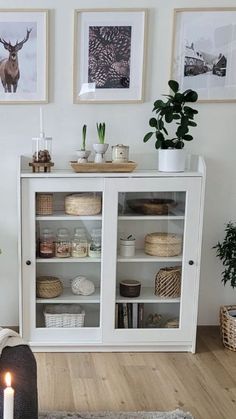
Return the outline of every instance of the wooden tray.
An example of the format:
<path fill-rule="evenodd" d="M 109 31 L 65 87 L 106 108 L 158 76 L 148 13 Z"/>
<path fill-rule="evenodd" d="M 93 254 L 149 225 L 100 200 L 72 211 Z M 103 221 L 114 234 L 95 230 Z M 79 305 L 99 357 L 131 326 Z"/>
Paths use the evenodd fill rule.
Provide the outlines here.
<path fill-rule="evenodd" d="M 132 161 L 121 163 L 114 163 L 110 161 L 108 161 L 104 163 L 96 163 L 92 162 L 84 163 L 78 163 L 75 161 L 71 161 L 70 163 L 74 171 L 78 173 L 95 172 L 104 172 L 102 173 L 111 172 L 131 172 L 137 167 L 137 163 L 136 163 Z"/>
<path fill-rule="evenodd" d="M 177 204 L 174 200 L 170 199 L 149 199 L 144 198 L 142 199 L 137 199 L 127 200 L 127 203 L 130 209 L 131 209 L 135 212 L 140 213 L 146 215 L 168 215 L 171 211 Z"/>

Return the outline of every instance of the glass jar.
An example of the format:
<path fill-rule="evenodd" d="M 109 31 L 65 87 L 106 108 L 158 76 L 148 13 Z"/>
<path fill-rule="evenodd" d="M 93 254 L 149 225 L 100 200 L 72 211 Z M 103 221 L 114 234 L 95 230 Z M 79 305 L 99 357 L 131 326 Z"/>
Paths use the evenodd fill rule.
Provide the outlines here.
<path fill-rule="evenodd" d="M 66 258 L 71 256 L 71 245 L 70 236 L 69 232 L 67 228 L 59 228 L 57 231 L 57 235 L 55 245 L 55 256 L 59 258 Z"/>
<path fill-rule="evenodd" d="M 54 243 L 54 238 L 52 230 L 48 229 L 43 229 L 39 241 L 39 257 L 46 258 L 50 258 L 54 257 L 55 252 Z"/>
<path fill-rule="evenodd" d="M 100 257 L 101 255 L 101 230 L 99 229 L 93 229 L 91 235 L 91 241 L 89 245 L 88 254 L 89 257 Z"/>
<path fill-rule="evenodd" d="M 88 244 L 85 230 L 82 228 L 75 228 L 74 233 L 73 240 L 72 238 L 71 252 L 71 256 L 77 258 L 82 258 L 87 256 L 88 252 Z"/>
<path fill-rule="evenodd" d="M 47 163 L 51 162 L 52 158 L 52 137 L 45 137 L 41 136 L 43 137 L 33 137 L 32 140 L 32 161 L 35 163 Z"/>

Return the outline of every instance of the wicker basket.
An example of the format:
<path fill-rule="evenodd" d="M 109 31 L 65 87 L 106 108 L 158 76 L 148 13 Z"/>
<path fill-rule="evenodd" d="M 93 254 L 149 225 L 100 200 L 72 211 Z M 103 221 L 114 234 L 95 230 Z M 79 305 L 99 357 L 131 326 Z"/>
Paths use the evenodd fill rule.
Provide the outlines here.
<path fill-rule="evenodd" d="M 52 215 L 53 213 L 53 194 L 51 193 L 37 193 L 36 196 L 36 214 L 39 215 Z"/>
<path fill-rule="evenodd" d="M 167 320 L 167 321 L 164 326 L 164 328 L 179 328 L 179 320 L 178 318 L 175 318 L 171 319 Z"/>
<path fill-rule="evenodd" d="M 157 232 L 151 233 L 146 235 L 145 240 L 145 244 L 144 248 L 144 252 L 152 256 L 167 257 L 177 256 L 181 254 L 182 248 L 182 236 L 176 234 L 168 233 L 162 233 Z"/>
<path fill-rule="evenodd" d="M 76 194 L 72 194 L 65 197 L 65 213 L 71 215 L 95 215 L 100 213 L 101 211 L 101 196 L 98 195 L 93 193 L 78 193 Z"/>
<path fill-rule="evenodd" d="M 36 296 L 39 298 L 53 298 L 57 297 L 61 294 L 63 290 L 63 286 L 62 283 L 59 278 L 50 276 L 41 276 L 36 279 Z"/>
<path fill-rule="evenodd" d="M 226 306 L 221 306 L 220 309 L 220 325 L 222 340 L 225 347 L 233 351 L 236 351 L 236 305 L 228 305 Z M 230 311 L 234 311 L 234 316 L 230 315 Z"/>
<path fill-rule="evenodd" d="M 166 297 L 175 298 L 180 297 L 181 289 L 181 267 L 179 266 L 176 266 L 172 267 L 168 267 L 160 269 L 156 275 L 155 280 L 155 295 L 161 296 L 162 297 Z"/>
<path fill-rule="evenodd" d="M 63 328 L 84 327 L 85 312 L 80 305 L 76 304 L 53 304 L 46 306 L 44 311 L 45 323 L 46 327 Z"/>

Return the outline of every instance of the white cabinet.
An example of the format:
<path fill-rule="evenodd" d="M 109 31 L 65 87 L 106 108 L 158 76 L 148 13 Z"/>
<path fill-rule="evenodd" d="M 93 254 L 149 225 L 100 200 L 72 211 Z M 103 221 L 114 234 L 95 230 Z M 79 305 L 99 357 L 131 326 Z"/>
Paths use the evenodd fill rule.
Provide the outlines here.
<path fill-rule="evenodd" d="M 21 332 L 25 340 L 29 342 L 34 350 L 75 351 L 195 351 L 199 280 L 205 171 L 203 159 L 199 158 L 194 160 L 188 171 L 179 174 L 163 173 L 156 171 L 136 171 L 130 174 L 78 174 L 68 171 L 33 174 L 23 170 L 20 177 L 21 213 L 21 278 L 20 282 L 21 296 L 20 306 L 21 314 Z M 67 228 L 71 234 L 76 227 L 84 227 L 89 237 L 93 228 L 101 229 L 102 237 L 102 255 L 97 258 L 41 258 L 36 255 L 36 243 L 42 229 L 49 228 L 55 232 L 60 227 Z M 78 304 L 85 310 L 85 320 L 84 327 L 45 327 L 44 312 L 48 304 Z M 87 192 L 99 194 L 102 199 L 102 210 L 100 214 L 92 216 L 74 216 L 66 215 L 64 209 L 64 201 L 66 194 Z M 174 256 L 151 256 L 144 251 L 145 236 L 153 232 L 170 233 L 182 238 L 181 252 Z M 155 295 L 155 277 L 160 268 L 179 266 L 182 270 L 180 295 L 173 297 Z M 60 278 L 63 283 L 64 291 L 58 298 L 45 299 L 36 297 L 36 280 L 37 276 L 55 276 Z M 81 274 L 95 283 L 95 292 L 88 296 L 74 295 L 71 290 L 71 280 Z M 36 215 L 36 193 L 53 193 L 54 211 L 52 215 Z M 172 205 L 164 216 L 132 206 L 145 200 L 156 203 L 158 199 L 170 200 Z M 122 297 L 119 291 L 119 282 L 125 279 L 139 280 L 141 284 L 140 296 L 134 298 Z M 127 237 L 132 234 L 135 238 L 135 255 L 128 257 L 120 256 L 119 243 L 120 236 Z M 152 319 L 156 314 L 159 320 L 158 324 L 152 323 Z"/>

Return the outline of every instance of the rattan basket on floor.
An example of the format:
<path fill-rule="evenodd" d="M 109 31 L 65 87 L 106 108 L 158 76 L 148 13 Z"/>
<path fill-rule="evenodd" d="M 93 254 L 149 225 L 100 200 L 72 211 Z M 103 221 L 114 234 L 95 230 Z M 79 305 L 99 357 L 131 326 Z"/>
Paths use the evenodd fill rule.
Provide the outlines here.
<path fill-rule="evenodd" d="M 220 324 L 222 340 L 225 347 L 233 351 L 236 351 L 236 305 L 228 305 L 226 306 L 221 306 L 220 311 Z M 233 311 L 235 316 L 235 317 L 229 314 Z"/>
<path fill-rule="evenodd" d="M 156 275 L 155 282 L 155 295 L 157 295 L 163 297 L 175 298 L 180 297 L 181 287 L 181 267 L 179 266 L 175 266 L 173 267 L 169 267 L 161 268 Z"/>

